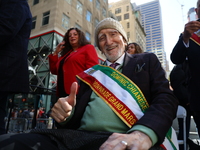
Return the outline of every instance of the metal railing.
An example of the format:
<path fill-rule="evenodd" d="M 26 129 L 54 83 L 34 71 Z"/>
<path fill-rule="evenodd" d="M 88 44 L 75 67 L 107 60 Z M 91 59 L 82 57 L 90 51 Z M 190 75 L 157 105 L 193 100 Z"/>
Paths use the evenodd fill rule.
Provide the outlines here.
<path fill-rule="evenodd" d="M 54 89 L 50 89 L 42 87 L 35 85 L 29 85 L 30 87 L 34 87 L 39 90 L 37 90 L 34 92 L 30 92 L 28 93 L 35 94 L 36 96 L 36 100 L 34 106 L 34 115 L 31 121 L 31 124 L 28 125 L 32 127 L 30 128 L 33 129 L 37 127 L 37 123 L 39 122 L 37 122 L 39 118 L 37 120 L 37 115 L 38 105 L 40 98 L 40 94 L 49 95 L 55 95 L 56 90 Z M 13 106 L 10 109 L 10 111 L 7 119 L 6 120 L 6 133 L 10 132 L 7 130 L 9 130 L 11 119 L 10 121 L 11 117 L 11 113 L 13 109 L 14 101 L 14 94 L 12 94 L 12 98 L 13 100 L 11 105 Z M 42 119 L 44 119 L 43 117 Z"/>
<path fill-rule="evenodd" d="M 7 133 L 28 133 L 32 128 L 32 126 L 33 118 L 10 118 L 8 129 Z M 36 120 L 36 124 L 35 129 L 52 129 L 53 125 L 53 121 L 55 121 L 50 117 L 48 118 L 37 118 Z M 6 125 L 7 127 L 8 119 L 8 118 L 5 119 Z"/>

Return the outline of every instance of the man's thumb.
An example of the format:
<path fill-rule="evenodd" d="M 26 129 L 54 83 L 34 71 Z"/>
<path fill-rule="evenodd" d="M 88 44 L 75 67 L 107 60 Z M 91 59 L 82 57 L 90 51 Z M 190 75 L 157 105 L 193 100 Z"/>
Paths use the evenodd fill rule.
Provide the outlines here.
<path fill-rule="evenodd" d="M 70 95 L 68 97 L 68 102 L 72 107 L 75 106 L 76 102 L 76 95 L 78 87 L 78 86 L 77 82 L 73 82 L 71 86 L 70 93 Z"/>

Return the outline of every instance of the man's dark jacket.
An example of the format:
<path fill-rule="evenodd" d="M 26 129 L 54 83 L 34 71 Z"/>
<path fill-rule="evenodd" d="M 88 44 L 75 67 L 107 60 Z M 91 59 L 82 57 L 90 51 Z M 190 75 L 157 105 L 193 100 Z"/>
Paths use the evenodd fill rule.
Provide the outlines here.
<path fill-rule="evenodd" d="M 138 54 L 132 55 L 126 53 L 123 65 L 122 73 L 128 77 L 131 80 L 140 88 L 148 102 L 151 105 L 145 114 L 137 123 L 148 127 L 152 129 L 157 134 L 158 138 L 158 143 L 162 143 L 164 139 L 165 135 L 171 126 L 173 120 L 176 116 L 178 101 L 175 97 L 172 92 L 169 88 L 169 82 L 165 77 L 165 73 L 161 66 L 160 62 L 154 54 L 150 53 L 145 53 L 143 54 Z M 80 121 L 87 105 L 89 101 L 92 90 L 85 84 L 81 81 L 79 92 L 77 96 L 77 101 L 74 114 L 72 118 L 64 128 L 77 129 L 80 125 Z"/>
<path fill-rule="evenodd" d="M 171 54 L 171 61 L 175 64 L 182 64 L 186 59 L 187 56 L 188 60 L 188 61 L 191 78 L 190 79 L 188 87 L 189 92 L 189 96 L 190 106 L 193 111 L 199 111 L 200 101 L 200 61 L 200 42 L 199 44 L 190 39 L 189 42 L 189 46 L 187 49 L 183 42 L 183 39 L 182 34 L 181 34 L 178 41 L 173 50 Z"/>

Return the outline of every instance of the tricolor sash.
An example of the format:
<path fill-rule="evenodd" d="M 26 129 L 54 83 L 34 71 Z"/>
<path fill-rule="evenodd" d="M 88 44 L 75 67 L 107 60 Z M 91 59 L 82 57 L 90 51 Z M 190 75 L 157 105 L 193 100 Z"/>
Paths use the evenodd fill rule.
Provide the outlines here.
<path fill-rule="evenodd" d="M 198 35 L 194 33 L 190 38 L 192 40 L 197 44 L 200 46 L 200 36 L 198 36 Z"/>
<path fill-rule="evenodd" d="M 96 65 L 91 68 L 90 68 L 76 76 L 78 77 L 78 78 L 90 86 L 93 91 L 104 101 L 129 128 L 131 128 L 144 114 L 149 105 L 144 96 L 142 92 L 137 85 L 124 75 L 118 71 L 108 66 L 102 65 Z M 178 146 L 176 134 L 172 127 L 170 129 L 165 138 L 164 142 L 161 146 L 167 150 L 178 150 Z"/>

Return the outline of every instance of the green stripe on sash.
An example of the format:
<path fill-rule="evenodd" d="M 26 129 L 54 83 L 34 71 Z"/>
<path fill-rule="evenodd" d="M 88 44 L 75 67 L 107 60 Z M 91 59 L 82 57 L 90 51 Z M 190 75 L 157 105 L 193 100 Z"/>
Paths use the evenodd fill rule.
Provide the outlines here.
<path fill-rule="evenodd" d="M 145 111 L 149 106 L 146 100 L 146 99 L 141 91 L 138 86 L 131 81 L 131 80 L 121 73 L 114 69 L 110 67 L 101 65 L 96 65 L 92 67 L 93 69 L 98 70 L 99 70 L 108 76 L 120 85 L 121 87 L 122 88 L 128 92 L 129 92 L 130 95 L 135 99 L 139 106 L 142 112 L 146 112 Z"/>

